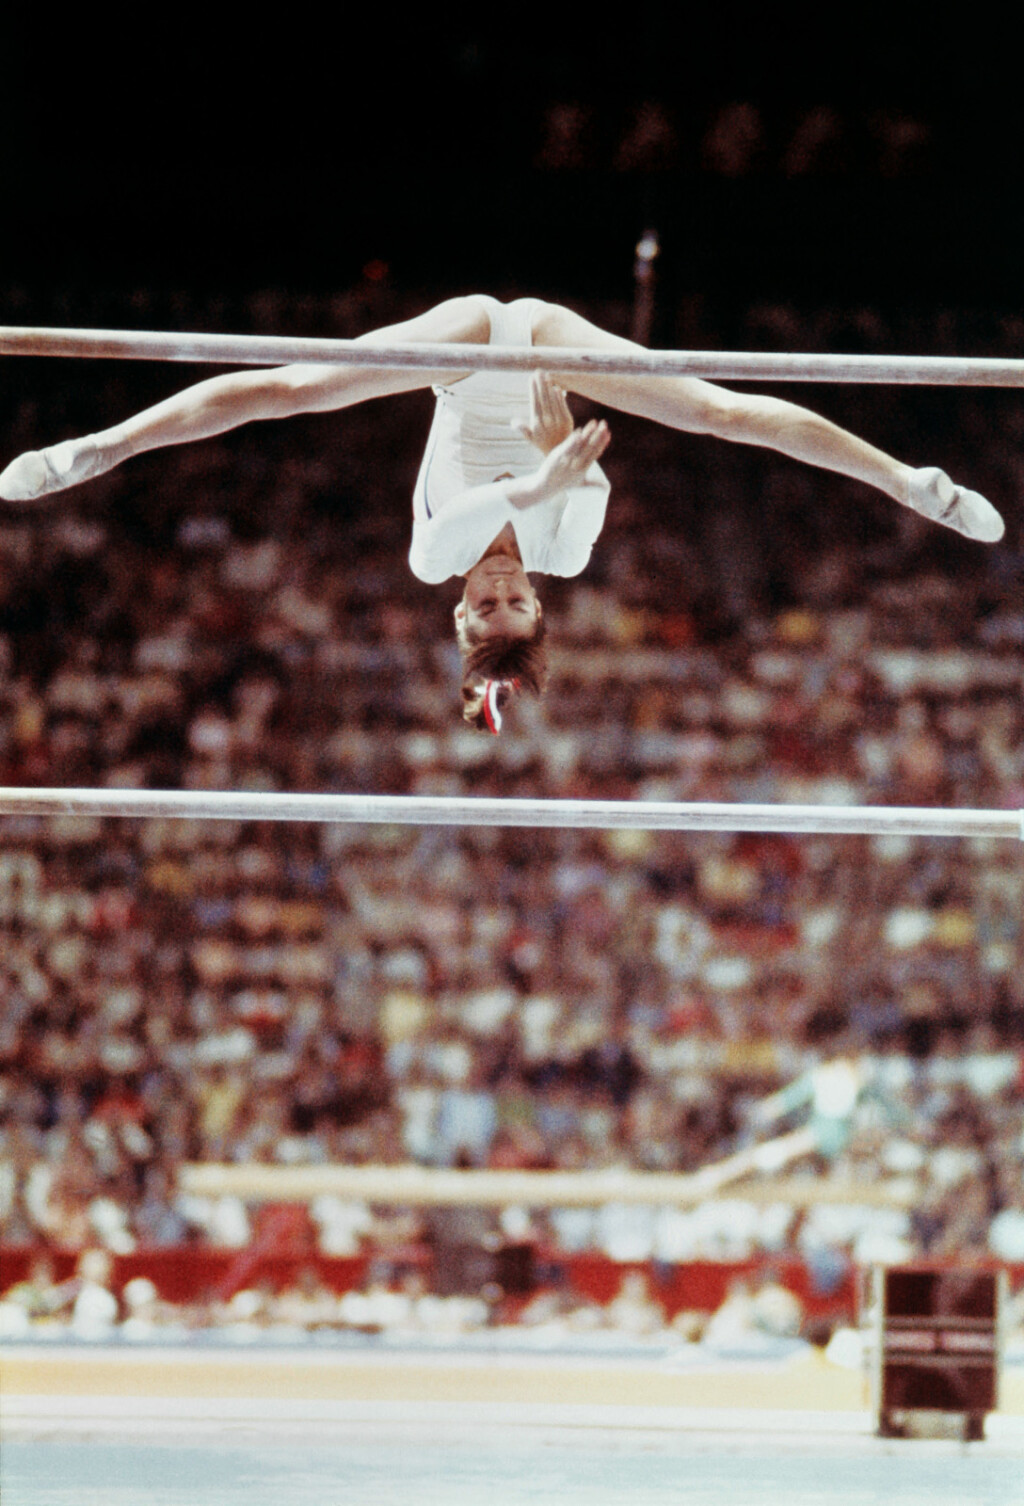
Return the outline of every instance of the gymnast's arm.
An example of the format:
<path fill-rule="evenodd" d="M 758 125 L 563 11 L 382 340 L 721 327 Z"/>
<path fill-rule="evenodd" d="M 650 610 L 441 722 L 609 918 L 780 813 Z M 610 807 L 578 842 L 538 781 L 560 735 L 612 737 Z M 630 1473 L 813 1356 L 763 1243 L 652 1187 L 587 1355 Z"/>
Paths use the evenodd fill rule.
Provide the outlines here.
<path fill-rule="evenodd" d="M 557 528 L 549 545 L 543 568 L 544 573 L 568 577 L 580 574 L 588 564 L 593 546 L 603 529 L 611 485 L 599 465 L 593 465 L 581 485 L 568 489 Z"/>
<path fill-rule="evenodd" d="M 440 584 L 452 576 L 467 573 L 483 556 L 490 545 L 513 518 L 516 510 L 512 498 L 517 493 L 517 482 L 510 477 L 460 492 L 446 499 L 443 506 L 428 517 L 414 517 L 409 563 L 414 576 L 430 584 Z"/>
<path fill-rule="evenodd" d="M 465 573 L 475 565 L 508 522 L 514 523 L 517 514 L 564 493 L 566 503 L 552 547 L 554 555 L 566 553 L 566 545 L 571 542 L 573 558 L 579 553 L 580 537 L 586 533 L 586 556 L 603 521 L 609 486 L 596 462 L 610 440 L 606 425 L 591 423 L 583 430 L 573 431 L 533 472 L 518 478 L 508 477 L 450 496 L 433 516 L 415 519 L 409 561 L 415 576 L 434 585 L 454 575 Z M 552 573 L 578 573 L 575 569 L 552 567 Z"/>

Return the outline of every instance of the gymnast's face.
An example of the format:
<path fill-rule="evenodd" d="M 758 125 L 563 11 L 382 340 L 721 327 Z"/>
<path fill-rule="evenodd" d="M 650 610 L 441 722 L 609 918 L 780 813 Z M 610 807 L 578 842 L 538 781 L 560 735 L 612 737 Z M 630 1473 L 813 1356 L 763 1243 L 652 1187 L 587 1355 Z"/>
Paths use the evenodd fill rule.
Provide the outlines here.
<path fill-rule="evenodd" d="M 493 637 L 531 637 L 541 614 L 540 603 L 521 563 L 510 554 L 497 553 L 486 556 L 467 573 L 463 600 L 454 608 L 457 632 L 469 634 L 474 642 L 481 642 Z"/>

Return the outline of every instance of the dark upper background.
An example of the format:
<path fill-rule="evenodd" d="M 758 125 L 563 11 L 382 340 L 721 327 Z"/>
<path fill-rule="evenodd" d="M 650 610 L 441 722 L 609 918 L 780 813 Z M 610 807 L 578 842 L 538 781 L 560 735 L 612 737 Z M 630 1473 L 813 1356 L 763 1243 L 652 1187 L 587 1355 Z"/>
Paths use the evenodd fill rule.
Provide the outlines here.
<path fill-rule="evenodd" d="M 272 287 L 307 295 L 350 286 L 371 262 L 383 263 L 394 286 L 433 293 L 473 287 L 600 299 L 629 297 L 634 244 L 647 222 L 660 231 L 662 309 L 699 294 L 724 302 L 779 298 L 803 305 L 1015 308 L 1022 223 L 1017 49 L 976 10 L 941 19 L 933 10 L 820 7 L 814 19 L 793 7 L 734 7 L 693 22 L 684 7 L 638 6 L 613 26 L 581 11 L 573 24 L 503 7 L 501 21 L 406 23 L 340 11 L 326 30 L 304 6 L 261 20 L 247 11 L 228 42 L 206 35 L 210 12 L 148 12 L 138 37 L 110 34 L 101 12 L 84 13 L 70 34 L 54 14 L 4 22 L 0 133 L 0 296 L 20 288 L 22 309 L 46 314 L 56 293 L 64 320 L 90 314 L 86 291 L 165 287 L 205 295 Z M 663 313 L 651 343 L 672 343 Z"/>

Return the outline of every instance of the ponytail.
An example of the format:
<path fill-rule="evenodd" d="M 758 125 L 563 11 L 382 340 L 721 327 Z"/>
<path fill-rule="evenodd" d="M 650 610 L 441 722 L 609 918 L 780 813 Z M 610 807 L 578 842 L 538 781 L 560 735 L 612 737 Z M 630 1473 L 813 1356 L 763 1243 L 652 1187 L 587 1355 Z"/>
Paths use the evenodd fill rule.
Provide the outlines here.
<path fill-rule="evenodd" d="M 502 725 L 502 714 L 515 694 L 525 691 L 538 696 L 543 693 L 547 678 L 547 661 L 543 643 L 545 634 L 544 619 L 540 617 L 533 637 L 499 637 L 480 641 L 464 654 L 462 692 L 464 720 L 476 729 L 498 735 Z"/>

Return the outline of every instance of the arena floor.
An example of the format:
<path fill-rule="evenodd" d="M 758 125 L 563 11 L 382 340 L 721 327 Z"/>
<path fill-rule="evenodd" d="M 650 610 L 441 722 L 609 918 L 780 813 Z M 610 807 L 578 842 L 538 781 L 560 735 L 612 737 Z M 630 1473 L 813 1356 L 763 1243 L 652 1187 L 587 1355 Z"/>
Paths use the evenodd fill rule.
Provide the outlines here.
<path fill-rule="evenodd" d="M 1004 1380 L 1002 1410 L 988 1418 L 984 1443 L 875 1438 L 860 1375 L 828 1366 L 814 1350 L 772 1362 L 725 1362 L 693 1368 L 637 1358 L 468 1352 L 331 1353 L 249 1348 L 247 1352 L 10 1347 L 2 1354 L 0 1485 L 6 1506 L 317 1506 L 340 1501 L 369 1506 L 443 1502 L 448 1506 L 511 1506 L 515 1503 L 683 1503 L 687 1506 L 874 1506 L 1024 1506 L 1024 1376 L 1011 1373 Z"/>

